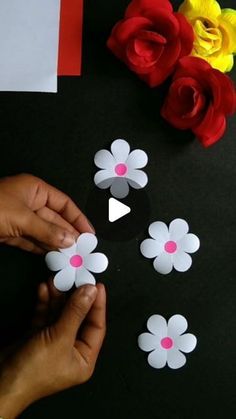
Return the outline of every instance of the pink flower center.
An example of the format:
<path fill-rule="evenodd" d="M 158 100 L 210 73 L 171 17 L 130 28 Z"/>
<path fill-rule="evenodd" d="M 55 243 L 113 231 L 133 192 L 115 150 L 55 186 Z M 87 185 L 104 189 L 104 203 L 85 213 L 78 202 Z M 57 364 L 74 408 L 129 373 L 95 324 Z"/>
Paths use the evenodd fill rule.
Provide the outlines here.
<path fill-rule="evenodd" d="M 72 267 L 77 268 L 81 267 L 83 264 L 83 258 L 79 255 L 75 255 L 70 258 L 70 263 Z"/>
<path fill-rule="evenodd" d="M 171 349 L 172 348 L 174 343 L 173 344 L 173 340 L 169 337 L 166 337 L 161 340 L 161 344 L 162 348 L 166 349 L 167 350 Z"/>
<path fill-rule="evenodd" d="M 177 249 L 177 245 L 176 242 L 172 241 L 168 241 L 168 243 L 167 241 L 164 247 L 166 252 L 170 254 L 171 254 L 175 253 Z"/>
<path fill-rule="evenodd" d="M 119 176 L 124 176 L 127 172 L 128 169 L 126 165 L 122 163 L 118 164 L 115 167 L 115 173 Z"/>

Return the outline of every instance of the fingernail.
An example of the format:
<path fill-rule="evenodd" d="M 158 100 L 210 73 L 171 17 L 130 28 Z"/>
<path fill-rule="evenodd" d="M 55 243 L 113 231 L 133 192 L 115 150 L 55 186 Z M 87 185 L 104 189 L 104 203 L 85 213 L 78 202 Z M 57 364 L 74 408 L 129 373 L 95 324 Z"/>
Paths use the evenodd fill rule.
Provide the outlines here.
<path fill-rule="evenodd" d="M 97 293 L 97 289 L 96 286 L 90 285 L 84 285 L 80 290 L 81 297 L 82 296 L 86 296 L 90 298 L 94 298 Z"/>
<path fill-rule="evenodd" d="M 93 225 L 87 217 L 87 221 L 89 225 L 95 234 L 95 229 Z"/>
<path fill-rule="evenodd" d="M 72 246 L 75 242 L 75 238 L 72 234 L 65 232 L 64 235 L 64 237 L 62 241 L 62 246 L 66 248 L 67 247 L 68 247 Z"/>

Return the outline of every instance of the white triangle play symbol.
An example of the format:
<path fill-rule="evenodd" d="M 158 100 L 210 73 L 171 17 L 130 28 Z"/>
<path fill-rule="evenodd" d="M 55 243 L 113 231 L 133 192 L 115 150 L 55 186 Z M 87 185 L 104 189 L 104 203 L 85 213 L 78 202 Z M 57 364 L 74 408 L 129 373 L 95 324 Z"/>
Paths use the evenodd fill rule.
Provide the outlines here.
<path fill-rule="evenodd" d="M 131 212 L 131 208 L 117 200 L 113 198 L 110 198 L 109 201 L 109 209 L 108 213 L 109 217 L 109 222 L 114 222 L 119 219 L 123 217 Z"/>

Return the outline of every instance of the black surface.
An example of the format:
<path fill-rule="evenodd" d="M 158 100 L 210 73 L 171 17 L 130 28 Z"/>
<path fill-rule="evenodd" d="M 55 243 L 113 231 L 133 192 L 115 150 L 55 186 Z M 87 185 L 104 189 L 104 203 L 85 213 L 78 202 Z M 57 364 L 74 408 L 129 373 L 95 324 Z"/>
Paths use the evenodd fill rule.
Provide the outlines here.
<path fill-rule="evenodd" d="M 94 153 L 116 138 L 126 138 L 134 148 L 142 148 L 148 153 L 150 161 L 147 170 L 150 180 L 146 189 L 151 205 L 151 221 L 162 220 L 168 223 L 177 216 L 189 221 L 192 231 L 201 238 L 201 250 L 195 255 L 192 269 L 183 275 L 175 272 L 166 277 L 155 273 L 150 262 L 139 255 L 139 242 L 147 236 L 147 227 L 130 241 L 116 242 L 101 239 L 100 247 L 110 259 L 109 270 L 101 277 L 108 289 L 108 333 L 94 377 L 85 385 L 38 402 L 21 416 L 25 418 L 63 419 L 69 417 L 128 419 L 132 417 L 140 419 L 196 419 L 212 417 L 219 419 L 235 413 L 235 390 L 236 370 L 235 341 L 236 319 L 235 311 L 236 269 L 235 249 L 236 165 L 235 117 L 229 121 L 228 130 L 223 140 L 207 151 L 189 134 L 170 128 L 159 116 L 164 89 L 151 90 L 106 50 L 105 42 L 113 25 L 122 15 L 128 1 L 87 0 L 85 7 L 83 78 L 67 78 L 59 80 L 59 94 L 0 94 L 0 177 L 27 171 L 39 176 L 70 194 L 84 210 L 93 186 Z M 2 247 L 0 253 L 0 327 L 1 339 L 13 338 L 27 328 L 32 312 L 38 282 L 47 276 L 43 259 L 15 250 Z M 146 354 L 137 348 L 137 337 L 144 329 L 147 318 L 156 312 L 168 317 L 177 313 L 183 314 L 189 320 L 189 330 L 198 337 L 198 348 L 188 356 L 186 367 L 176 371 L 151 369 L 148 365 Z M 234 0 L 221 1 L 222 6 L 234 7 Z"/>

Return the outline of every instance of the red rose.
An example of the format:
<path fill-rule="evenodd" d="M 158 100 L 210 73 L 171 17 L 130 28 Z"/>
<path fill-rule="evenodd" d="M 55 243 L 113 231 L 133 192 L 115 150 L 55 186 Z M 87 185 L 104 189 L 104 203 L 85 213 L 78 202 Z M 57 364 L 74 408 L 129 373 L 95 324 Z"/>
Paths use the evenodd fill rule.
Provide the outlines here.
<path fill-rule="evenodd" d="M 181 13 L 174 13 L 171 3 L 167 0 L 133 0 L 127 8 L 124 19 L 117 23 L 113 29 L 107 45 L 116 56 L 127 64 L 127 66 L 152 87 L 159 85 L 172 73 L 179 58 L 190 54 L 193 46 L 194 35 L 192 27 Z"/>
<path fill-rule="evenodd" d="M 184 57 L 179 62 L 166 100 L 162 109 L 162 116 L 175 127 L 179 129 L 191 129 L 205 147 L 208 147 L 217 141 L 224 135 L 226 128 L 226 115 L 232 115 L 236 110 L 236 92 L 234 84 L 229 77 L 217 70 L 212 68 L 206 61 L 196 57 Z"/>

